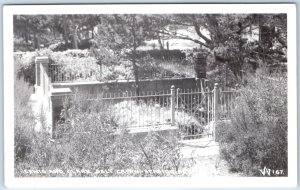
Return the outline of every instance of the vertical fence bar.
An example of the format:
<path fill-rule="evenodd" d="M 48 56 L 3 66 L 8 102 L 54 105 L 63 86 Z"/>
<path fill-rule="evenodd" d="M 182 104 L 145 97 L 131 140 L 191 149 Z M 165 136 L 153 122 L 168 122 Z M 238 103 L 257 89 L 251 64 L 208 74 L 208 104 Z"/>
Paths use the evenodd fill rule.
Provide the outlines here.
<path fill-rule="evenodd" d="M 219 88 L 218 83 L 215 83 L 214 90 L 214 108 L 213 106 L 214 111 L 213 114 L 214 112 L 213 120 L 214 118 L 213 124 L 214 122 L 213 127 L 213 140 L 215 141 L 216 139 L 215 134 L 216 126 L 216 122 L 217 122 L 219 118 L 218 119 L 219 114 L 218 113 L 219 109 L 218 111 L 219 92 Z"/>
<path fill-rule="evenodd" d="M 207 121 L 208 125 L 210 121 L 210 93 L 211 92 L 207 91 Z"/>
<path fill-rule="evenodd" d="M 174 126 L 175 124 L 175 87 L 173 84 L 171 87 L 171 125 Z"/>

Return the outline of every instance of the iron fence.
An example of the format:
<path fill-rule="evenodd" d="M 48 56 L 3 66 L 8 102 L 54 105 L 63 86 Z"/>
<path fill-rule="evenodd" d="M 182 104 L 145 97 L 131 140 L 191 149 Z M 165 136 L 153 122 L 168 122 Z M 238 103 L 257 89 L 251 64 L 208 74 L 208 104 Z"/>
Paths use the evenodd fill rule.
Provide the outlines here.
<path fill-rule="evenodd" d="M 150 64 L 144 64 L 138 68 L 138 75 L 139 79 L 156 79 L 173 78 L 177 78 L 194 77 L 194 64 L 184 64 L 184 65 L 174 62 L 176 63 L 161 63 L 153 65 L 149 63 Z M 52 60 L 49 65 L 49 74 L 53 83 L 59 83 L 79 81 L 94 81 L 92 80 L 103 81 L 108 80 L 101 76 L 106 76 L 107 69 L 102 69 L 103 65 L 99 65 L 99 70 L 97 70 L 97 74 L 93 71 L 85 71 L 83 75 L 83 73 L 79 73 L 75 74 L 69 71 L 67 73 L 64 69 L 64 65 L 54 63 Z M 128 80 L 134 80 L 134 77 L 132 73 L 132 77 L 130 74 L 129 78 L 125 78 Z M 133 69 L 131 69 L 131 70 L 133 74 Z M 112 68 L 115 66 L 111 66 Z"/>
<path fill-rule="evenodd" d="M 90 101 L 101 101 L 104 106 L 109 108 L 109 109 L 115 117 L 118 125 L 125 127 L 139 127 L 156 126 L 171 125 L 172 123 L 171 96 L 172 98 L 171 90 L 165 90 L 167 91 L 155 92 L 142 92 L 138 94 L 135 92 L 109 93 L 106 93 L 95 99 L 87 99 Z"/>
<path fill-rule="evenodd" d="M 209 90 L 204 91 L 199 88 L 195 89 L 176 89 L 173 85 L 171 89 L 159 92 L 141 92 L 137 96 L 136 92 L 107 93 L 93 99 L 87 99 L 90 101 L 101 101 L 112 113 L 115 117 L 118 125 L 129 128 L 146 127 L 152 127 L 177 126 L 183 139 L 189 139 L 198 138 L 206 135 L 213 136 L 214 131 L 213 126 L 213 122 L 220 119 L 228 119 L 234 106 L 234 101 L 236 97 L 236 91 L 221 91 L 217 88 L 211 91 Z"/>

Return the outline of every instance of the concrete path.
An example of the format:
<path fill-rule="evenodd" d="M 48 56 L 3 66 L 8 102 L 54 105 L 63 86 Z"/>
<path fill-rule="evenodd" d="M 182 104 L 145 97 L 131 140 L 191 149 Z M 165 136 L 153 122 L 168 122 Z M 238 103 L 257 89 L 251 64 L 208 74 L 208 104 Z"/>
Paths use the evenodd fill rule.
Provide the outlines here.
<path fill-rule="evenodd" d="M 190 140 L 186 140 L 179 142 L 183 145 L 181 151 L 184 159 L 190 159 L 194 163 L 190 169 L 190 173 L 192 177 L 222 177 L 220 176 L 227 177 L 231 177 L 242 176 L 238 173 L 231 173 L 228 165 L 226 161 L 221 159 L 219 153 L 219 148 L 220 148 L 218 143 L 211 140 L 211 138 L 201 138 L 203 139 Z"/>

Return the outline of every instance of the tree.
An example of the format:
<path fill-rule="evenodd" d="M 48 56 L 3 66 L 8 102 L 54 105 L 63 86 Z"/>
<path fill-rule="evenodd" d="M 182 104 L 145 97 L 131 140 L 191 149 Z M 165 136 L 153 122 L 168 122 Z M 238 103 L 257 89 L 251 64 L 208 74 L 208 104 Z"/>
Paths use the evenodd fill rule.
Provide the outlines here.
<path fill-rule="evenodd" d="M 197 35 L 197 39 L 191 36 L 178 33 L 177 30 L 173 30 L 168 27 L 164 27 L 156 32 L 173 38 L 187 40 L 191 41 L 199 45 L 200 49 L 207 50 L 207 55 L 211 54 L 214 58 L 214 67 L 226 64 L 236 77 L 241 76 L 243 68 L 246 64 L 250 64 L 254 70 L 257 66 L 258 59 L 262 57 L 260 52 L 260 56 L 253 55 L 253 49 L 257 50 L 262 49 L 262 43 L 265 45 L 269 43 L 268 48 L 263 48 L 271 50 L 273 45 L 272 41 L 278 41 L 282 47 L 286 47 L 286 15 L 284 14 L 236 14 L 178 14 L 174 15 L 167 15 L 163 17 L 169 20 L 169 26 L 174 26 L 178 28 L 183 27 L 191 27 Z M 274 32 L 269 38 L 259 42 L 260 46 L 257 42 L 249 43 L 246 36 L 252 33 L 258 27 L 252 27 L 258 25 L 260 30 L 264 26 L 270 28 L 277 27 L 277 32 Z M 279 50 L 275 52 L 270 51 L 263 53 L 271 57 L 276 54 L 282 54 L 283 52 Z M 279 59 L 274 57 L 274 60 Z"/>
<path fill-rule="evenodd" d="M 34 49 L 38 49 L 40 48 L 41 40 L 42 35 L 44 35 L 48 33 L 49 24 L 52 22 L 51 17 L 49 17 L 45 15 L 15 15 L 14 18 L 14 34 L 21 37 L 25 37 L 24 38 L 27 45 L 32 38 L 33 35 L 33 47 Z"/>
<path fill-rule="evenodd" d="M 139 95 L 139 68 L 137 58 L 137 48 L 143 44 L 146 39 L 153 38 L 154 34 L 150 28 L 152 26 L 150 21 L 146 15 L 124 14 L 120 15 L 117 14 L 113 15 L 102 15 L 101 24 L 97 26 L 98 31 L 96 39 L 96 42 L 99 48 L 101 46 L 108 47 L 116 52 L 121 57 L 129 59 L 132 63 L 134 74 L 137 95 Z"/>
<path fill-rule="evenodd" d="M 93 38 L 95 26 L 101 22 L 99 15 L 54 15 L 53 17 L 53 21 L 51 27 L 53 30 L 55 36 L 55 31 L 58 31 L 61 35 L 62 33 L 63 39 L 65 44 L 68 45 L 70 39 L 73 50 L 74 49 L 76 49 L 84 47 L 84 48 L 88 47 L 87 43 L 89 43 L 86 39 L 82 39 L 80 34 L 85 31 L 83 29 L 87 29 L 92 31 L 92 38 Z"/>

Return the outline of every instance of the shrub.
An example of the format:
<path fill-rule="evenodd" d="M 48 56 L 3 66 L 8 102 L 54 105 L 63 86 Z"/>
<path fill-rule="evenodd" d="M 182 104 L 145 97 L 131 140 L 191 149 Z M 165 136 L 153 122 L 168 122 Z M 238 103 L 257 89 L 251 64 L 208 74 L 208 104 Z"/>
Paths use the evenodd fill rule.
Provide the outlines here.
<path fill-rule="evenodd" d="M 60 65 L 59 67 L 60 73 L 64 74 L 64 78 L 76 81 L 96 81 L 125 80 L 134 80 L 134 75 L 132 63 L 128 60 L 121 59 L 119 55 L 115 54 L 113 51 L 103 48 L 92 48 L 89 50 L 78 50 L 54 51 L 50 49 L 43 49 L 32 52 L 15 52 L 14 56 L 16 65 L 18 63 L 20 69 L 18 72 L 18 76 L 23 78 L 33 86 L 35 83 L 35 57 L 40 56 L 47 56 L 56 64 Z M 164 50 L 161 52 L 157 50 L 152 50 L 155 52 L 143 52 L 139 56 L 138 62 L 139 78 L 152 78 L 175 77 L 181 76 L 182 77 L 189 76 L 192 71 L 190 65 L 187 67 L 186 61 L 184 58 L 185 54 L 177 50 Z M 171 56 L 168 58 L 165 56 Z M 178 54 L 178 56 L 173 56 Z"/>
<path fill-rule="evenodd" d="M 248 84 L 239 91 L 240 95 L 236 101 L 236 106 L 232 113 L 231 122 L 223 123 L 223 125 L 218 132 L 221 146 L 221 154 L 229 163 L 232 169 L 236 171 L 241 171 L 248 175 L 261 176 L 259 169 L 267 168 L 284 170 L 284 175 L 287 175 L 287 90 L 287 81 L 286 77 L 273 76 L 265 77 L 251 77 L 247 78 Z"/>
<path fill-rule="evenodd" d="M 176 59 L 181 60 L 186 58 L 186 57 L 185 53 L 180 51 L 181 50 L 163 50 L 151 49 L 153 50 L 142 51 L 138 51 L 137 53 L 137 57 L 140 58 L 144 57 L 149 56 L 155 59 L 167 60 Z"/>
<path fill-rule="evenodd" d="M 72 44 L 66 44 L 62 42 L 59 42 L 49 45 L 49 49 L 51 49 L 53 51 L 65 51 L 69 49 L 72 49 Z"/>
<path fill-rule="evenodd" d="M 36 52 L 19 52 L 14 54 L 14 64 L 16 68 L 15 71 L 16 71 L 15 75 L 19 78 L 21 78 L 23 79 L 30 84 L 33 85 L 35 84 L 35 66 L 34 61 L 36 54 Z"/>
<path fill-rule="evenodd" d="M 172 134 L 162 135 L 154 132 L 142 137 L 131 134 L 122 126 L 118 125 L 115 117 L 111 114 L 110 107 L 106 107 L 101 101 L 97 102 L 86 101 L 86 94 L 77 94 L 73 99 L 65 99 L 64 106 L 61 116 L 64 119 L 57 125 L 57 133 L 59 138 L 52 140 L 44 133 L 30 132 L 30 151 L 26 153 L 24 159 L 18 160 L 17 169 L 15 172 L 17 176 L 42 176 L 55 177 L 59 176 L 80 177 L 90 177 L 94 176 L 98 177 L 113 176 L 181 176 L 177 172 L 187 166 L 182 161 L 181 155 L 179 151 L 179 144 L 176 137 Z M 64 173 L 27 174 L 23 172 L 26 169 L 37 169 L 47 171 L 58 169 L 64 171 Z M 95 172 L 103 170 L 107 172 L 95 174 Z M 164 172 L 168 170 L 173 170 L 176 172 L 171 173 Z M 141 171 L 130 173 L 125 171 Z M 68 170 L 75 173 L 67 173 Z M 126 173 L 117 172 L 121 170 Z M 90 171 L 85 173 L 81 171 Z M 74 172 L 78 170 L 82 172 Z M 159 170 L 160 172 L 153 172 Z"/>
<path fill-rule="evenodd" d="M 178 172 L 183 166 L 181 159 L 181 155 L 179 151 L 179 144 L 175 134 L 168 134 L 163 136 L 158 133 L 151 132 L 145 137 L 141 137 L 128 133 L 127 129 L 127 125 L 119 122 L 116 115 L 113 114 L 115 107 L 107 105 L 100 101 L 86 101 L 86 94 L 77 94 L 73 100 L 68 99 L 65 103 L 62 115 L 65 121 L 58 128 L 58 132 L 61 136 L 60 140 L 67 147 L 67 151 L 73 154 L 63 158 L 63 162 L 72 164 L 73 169 L 78 167 L 87 168 L 93 171 L 97 170 L 108 170 L 113 172 L 108 175 L 117 176 L 130 176 L 134 174 L 117 173 L 117 170 L 138 170 L 143 172 L 133 175 L 136 176 L 160 176 L 171 175 L 162 172 L 165 170 L 173 170 Z M 160 169 L 161 173 L 149 173 L 148 170 L 152 171 Z"/>

